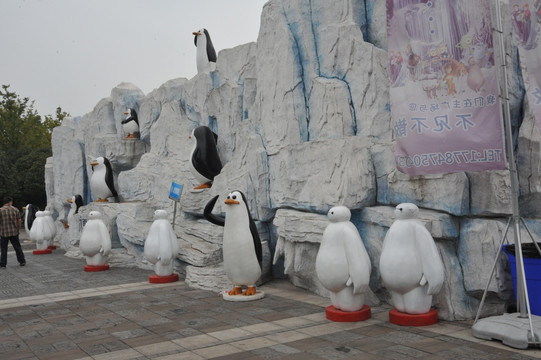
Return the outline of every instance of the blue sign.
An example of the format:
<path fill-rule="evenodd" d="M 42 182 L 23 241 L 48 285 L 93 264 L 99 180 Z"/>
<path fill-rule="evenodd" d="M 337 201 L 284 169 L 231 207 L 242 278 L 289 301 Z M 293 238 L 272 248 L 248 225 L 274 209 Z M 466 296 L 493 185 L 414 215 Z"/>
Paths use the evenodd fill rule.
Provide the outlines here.
<path fill-rule="evenodd" d="M 170 191 L 169 198 L 178 202 L 180 199 L 182 191 L 182 185 L 174 182 L 173 181 L 171 187 Z"/>

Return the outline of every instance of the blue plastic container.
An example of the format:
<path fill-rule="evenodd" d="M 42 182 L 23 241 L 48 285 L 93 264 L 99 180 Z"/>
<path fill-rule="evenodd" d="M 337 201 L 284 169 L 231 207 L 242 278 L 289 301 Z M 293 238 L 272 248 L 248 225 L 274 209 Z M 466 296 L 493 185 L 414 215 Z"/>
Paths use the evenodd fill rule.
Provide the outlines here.
<path fill-rule="evenodd" d="M 541 316 L 541 257 L 538 253 L 533 243 L 526 243 L 522 245 L 523 260 L 530 307 L 531 313 L 535 315 Z M 516 263 L 515 250 L 515 244 L 511 245 L 504 245 L 503 250 L 507 255 L 509 260 L 516 299 L 517 285 Z M 541 247 L 541 243 L 537 244 Z"/>

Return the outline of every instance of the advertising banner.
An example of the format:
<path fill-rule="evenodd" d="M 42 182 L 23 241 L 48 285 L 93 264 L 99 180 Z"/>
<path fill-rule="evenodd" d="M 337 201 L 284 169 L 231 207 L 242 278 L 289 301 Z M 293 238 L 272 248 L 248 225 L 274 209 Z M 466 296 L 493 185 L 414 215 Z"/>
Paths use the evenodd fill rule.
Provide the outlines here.
<path fill-rule="evenodd" d="M 498 79 L 498 69 L 495 63 L 489 0 L 432 1 L 428 0 L 387 0 L 387 23 L 391 113 L 396 142 L 395 153 L 397 168 L 404 173 L 412 175 L 506 169 L 503 132 L 500 110 Z"/>

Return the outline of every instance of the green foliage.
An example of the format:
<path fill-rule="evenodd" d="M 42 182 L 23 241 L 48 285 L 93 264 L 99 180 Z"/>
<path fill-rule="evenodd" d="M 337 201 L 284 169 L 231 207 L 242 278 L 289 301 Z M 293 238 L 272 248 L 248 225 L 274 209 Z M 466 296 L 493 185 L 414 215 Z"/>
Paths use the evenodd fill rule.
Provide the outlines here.
<path fill-rule="evenodd" d="M 34 109 L 33 104 L 28 98 L 21 98 L 16 93 L 9 91 L 9 85 L 3 85 L 0 94 L 0 197 L 8 195 L 13 197 L 16 206 L 20 207 L 29 203 L 35 204 L 43 210 L 46 204 L 45 182 L 44 173 L 46 158 L 52 155 L 51 142 L 51 136 L 53 128 L 60 125 L 63 118 L 70 115 L 58 107 L 56 111 L 56 118 L 48 114 L 43 121 Z"/>

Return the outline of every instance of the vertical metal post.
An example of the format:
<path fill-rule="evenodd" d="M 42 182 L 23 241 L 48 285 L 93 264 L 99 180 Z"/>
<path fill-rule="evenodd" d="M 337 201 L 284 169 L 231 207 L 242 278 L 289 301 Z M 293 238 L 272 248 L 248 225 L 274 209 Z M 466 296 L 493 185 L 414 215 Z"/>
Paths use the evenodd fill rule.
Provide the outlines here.
<path fill-rule="evenodd" d="M 176 217 L 177 205 L 177 201 L 174 201 L 174 212 L 173 214 L 172 227 L 174 231 Z"/>

